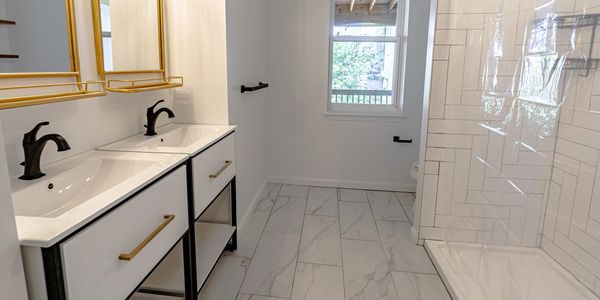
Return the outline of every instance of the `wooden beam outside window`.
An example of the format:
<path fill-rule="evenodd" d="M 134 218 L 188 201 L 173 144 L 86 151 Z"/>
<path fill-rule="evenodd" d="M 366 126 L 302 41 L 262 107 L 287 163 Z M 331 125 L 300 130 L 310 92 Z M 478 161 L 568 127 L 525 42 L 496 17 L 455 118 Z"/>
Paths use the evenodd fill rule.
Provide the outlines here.
<path fill-rule="evenodd" d="M 375 5 L 377 0 L 371 0 L 369 7 L 369 11 L 370 13 L 373 9 Z"/>

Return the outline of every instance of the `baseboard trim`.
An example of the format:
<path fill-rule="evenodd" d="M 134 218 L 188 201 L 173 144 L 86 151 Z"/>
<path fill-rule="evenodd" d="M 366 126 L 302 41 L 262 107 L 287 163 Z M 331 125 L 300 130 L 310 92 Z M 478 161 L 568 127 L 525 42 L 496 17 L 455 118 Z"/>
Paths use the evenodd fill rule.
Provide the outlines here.
<path fill-rule="evenodd" d="M 269 182 L 269 178 L 266 178 L 263 182 L 259 190 L 255 196 L 247 210 L 243 215 L 242 219 L 238 222 L 237 230 L 238 234 L 238 236 L 242 235 L 258 203 L 263 196 L 266 192 L 266 189 Z"/>
<path fill-rule="evenodd" d="M 404 192 L 416 192 L 416 183 L 383 183 L 379 182 L 357 181 L 337 180 L 314 178 L 288 177 L 277 176 L 275 177 L 269 177 L 268 182 L 272 183 L 287 184 L 304 185 L 328 187 L 372 190 L 391 191 Z"/>

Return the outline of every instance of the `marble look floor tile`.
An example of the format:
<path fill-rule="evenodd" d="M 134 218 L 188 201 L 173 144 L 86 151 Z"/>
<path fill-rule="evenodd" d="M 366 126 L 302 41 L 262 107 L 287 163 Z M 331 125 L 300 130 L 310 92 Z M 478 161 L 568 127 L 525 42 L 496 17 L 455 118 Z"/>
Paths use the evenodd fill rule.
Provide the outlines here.
<path fill-rule="evenodd" d="M 396 272 L 392 272 L 393 277 L 398 293 L 399 298 L 403 300 L 452 300 L 448 293 L 439 276 L 434 275 L 410 273 Z"/>
<path fill-rule="evenodd" d="M 368 190 L 367 194 L 373 213 L 375 219 L 378 220 L 401 221 L 408 221 L 408 218 L 404 212 L 399 200 L 393 192 L 369 191 Z"/>
<path fill-rule="evenodd" d="M 341 265 L 342 261 L 341 256 L 341 246 L 339 225 L 339 221 L 337 217 L 333 217 L 306 215 L 303 227 L 298 261 L 302 262 L 333 265 Z"/>
<path fill-rule="evenodd" d="M 273 208 L 265 229 L 265 231 L 275 232 L 292 233 L 299 234 L 301 233 L 307 199 L 305 198 L 283 196 L 279 196 Z"/>
<path fill-rule="evenodd" d="M 325 265 L 298 263 L 297 265 L 296 272 L 291 300 L 344 300 L 344 293 L 343 272 L 341 267 Z"/>
<path fill-rule="evenodd" d="M 411 223 L 414 223 L 414 207 L 416 199 L 414 194 L 412 193 L 407 193 L 395 192 L 396 196 L 398 197 L 399 201 Z"/>
<path fill-rule="evenodd" d="M 243 294 L 239 294 L 236 300 L 284 300 L 287 298 L 279 298 L 271 297 L 256 295 Z M 224 299 L 222 300 L 227 300 L 225 299 Z"/>
<path fill-rule="evenodd" d="M 287 298 L 291 296 L 293 281 L 297 259 L 297 255 L 300 238 L 300 234 L 294 234 L 275 232 L 264 232 L 260 241 L 256 252 L 241 288 L 240 293 L 247 294 Z"/>
<path fill-rule="evenodd" d="M 314 187 L 310 187 L 309 190 L 307 206 L 306 210 L 306 214 L 326 216 L 331 216 L 338 217 L 338 194 L 337 189 L 333 188 Z"/>
<path fill-rule="evenodd" d="M 230 255 L 246 257 L 252 257 L 260 239 L 262 233 L 269 217 L 269 213 L 262 211 L 255 211 L 250 218 L 245 228 L 242 233 L 238 237 L 238 250 L 234 252 L 229 252 L 227 251 L 223 254 Z"/>
<path fill-rule="evenodd" d="M 258 202 L 255 210 L 262 211 L 271 211 L 272 208 L 277 198 L 279 192 L 281 188 L 281 184 L 269 183 L 267 186 L 263 196 Z"/>
<path fill-rule="evenodd" d="M 346 189 L 340 189 L 340 201 L 361 202 L 368 202 L 366 191 L 362 190 Z"/>
<path fill-rule="evenodd" d="M 407 222 L 377 221 L 377 225 L 386 257 L 391 270 L 396 271 L 411 272 L 433 274 L 437 274 L 432 262 L 423 247 L 416 244 L 410 236 L 411 224 Z"/>
<path fill-rule="evenodd" d="M 218 262 L 205 285 L 203 287 L 199 295 L 199 299 L 206 300 L 216 300 L 235 299 L 240 288 L 248 267 L 249 267 L 251 259 L 245 257 L 223 256 Z"/>
<path fill-rule="evenodd" d="M 340 202 L 340 227 L 342 238 L 364 240 L 379 241 L 379 237 L 370 207 L 368 203 Z"/>
<path fill-rule="evenodd" d="M 349 240 L 342 239 L 343 264 L 345 291 L 345 299 L 350 300 L 387 299 L 398 299 L 391 273 L 388 267 L 380 242 Z"/>
<path fill-rule="evenodd" d="M 302 197 L 307 197 L 309 188 L 308 186 L 292 185 L 283 185 L 279 193 L 279 196 L 283 196 Z"/>

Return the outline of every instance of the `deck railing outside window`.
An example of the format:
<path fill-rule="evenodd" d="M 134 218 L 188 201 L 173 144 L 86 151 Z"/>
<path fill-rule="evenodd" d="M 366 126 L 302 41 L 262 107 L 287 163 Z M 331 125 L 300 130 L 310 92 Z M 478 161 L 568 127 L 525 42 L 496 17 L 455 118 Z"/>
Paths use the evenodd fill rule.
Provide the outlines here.
<path fill-rule="evenodd" d="M 331 103 L 338 104 L 364 104 L 385 105 L 389 105 L 393 104 L 392 90 L 337 90 L 333 89 L 331 97 Z"/>

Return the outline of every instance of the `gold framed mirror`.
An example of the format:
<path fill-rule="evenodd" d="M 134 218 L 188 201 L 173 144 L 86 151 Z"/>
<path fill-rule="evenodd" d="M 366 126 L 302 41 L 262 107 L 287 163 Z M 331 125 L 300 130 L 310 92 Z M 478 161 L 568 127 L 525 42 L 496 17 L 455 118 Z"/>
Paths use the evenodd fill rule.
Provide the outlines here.
<path fill-rule="evenodd" d="M 72 100 L 89 97 L 94 97 L 106 95 L 102 81 L 81 82 L 74 7 L 74 0 L 22 0 L 16 1 L 0 0 L 0 109 L 11 108 Z"/>
<path fill-rule="evenodd" d="M 102 80 L 106 80 L 106 89 L 113 92 L 132 93 L 183 86 L 183 77 L 173 76 L 167 76 L 166 63 L 164 19 L 164 0 L 92 0 L 97 69 Z"/>

